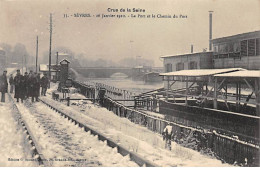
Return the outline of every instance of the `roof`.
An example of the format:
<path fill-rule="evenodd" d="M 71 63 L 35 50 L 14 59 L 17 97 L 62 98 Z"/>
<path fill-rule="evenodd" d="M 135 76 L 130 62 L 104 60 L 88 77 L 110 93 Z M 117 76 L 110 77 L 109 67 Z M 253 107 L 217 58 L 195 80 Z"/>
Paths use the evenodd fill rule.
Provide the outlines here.
<path fill-rule="evenodd" d="M 70 54 L 64 53 L 58 53 L 58 56 L 66 56 Z"/>
<path fill-rule="evenodd" d="M 159 72 L 147 72 L 149 73 L 145 73 L 145 75 L 154 74 L 158 74 L 159 76 Z"/>
<path fill-rule="evenodd" d="M 229 36 L 218 38 L 211 40 L 212 43 L 217 43 L 225 41 L 240 40 L 245 39 L 260 38 L 260 31 L 253 31 L 255 32 L 250 32 L 238 34 L 230 36 Z"/>
<path fill-rule="evenodd" d="M 68 63 L 69 63 L 71 62 L 66 59 L 64 59 L 59 62 L 62 63 L 64 61 Z"/>
<path fill-rule="evenodd" d="M 184 70 L 172 72 L 165 73 L 161 73 L 160 76 L 186 76 L 193 77 L 208 76 L 212 76 L 212 75 L 225 73 L 237 71 L 241 70 L 245 70 L 241 68 L 229 68 L 227 69 L 205 69 L 189 70 Z"/>
<path fill-rule="evenodd" d="M 207 52 L 203 52 L 191 53 L 182 54 L 174 55 L 169 55 L 159 57 L 161 58 L 167 58 L 176 57 L 185 56 L 189 56 L 203 54 L 209 54 L 214 52 L 209 52 L 205 51 Z"/>
<path fill-rule="evenodd" d="M 39 70 L 43 72 L 44 71 L 49 71 L 49 65 L 45 64 L 40 64 L 39 66 Z M 58 70 L 51 69 L 51 71 L 56 71 Z M 54 66 L 54 65 L 55 64 L 51 65 Z"/>
<path fill-rule="evenodd" d="M 260 70 L 242 70 L 240 71 L 239 71 L 227 73 L 216 75 L 214 76 L 219 77 L 234 77 L 238 78 L 239 77 L 244 78 L 248 77 L 249 78 L 259 78 L 260 76 Z"/>
<path fill-rule="evenodd" d="M 137 69 L 146 68 L 152 68 L 149 66 L 145 66 L 143 65 L 139 66 L 141 65 L 134 67 L 133 68 L 133 69 Z"/>

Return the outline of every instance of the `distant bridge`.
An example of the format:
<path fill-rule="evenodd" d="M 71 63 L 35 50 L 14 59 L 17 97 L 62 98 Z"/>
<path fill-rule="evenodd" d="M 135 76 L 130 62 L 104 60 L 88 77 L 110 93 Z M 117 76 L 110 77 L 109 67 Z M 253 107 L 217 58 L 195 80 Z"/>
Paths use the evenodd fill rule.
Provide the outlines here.
<path fill-rule="evenodd" d="M 86 77 L 104 78 L 108 78 L 112 76 L 113 74 L 117 73 L 121 73 L 125 74 L 129 77 L 133 76 L 132 75 L 132 68 L 128 67 L 74 67 L 73 69 L 77 71 L 80 74 Z"/>

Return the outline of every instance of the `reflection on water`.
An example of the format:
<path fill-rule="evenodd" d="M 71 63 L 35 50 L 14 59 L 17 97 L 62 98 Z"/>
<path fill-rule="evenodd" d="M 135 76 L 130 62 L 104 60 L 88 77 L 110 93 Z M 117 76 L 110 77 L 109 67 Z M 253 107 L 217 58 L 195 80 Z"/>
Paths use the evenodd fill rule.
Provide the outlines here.
<path fill-rule="evenodd" d="M 84 81 L 88 81 L 101 83 L 121 89 L 136 93 L 137 94 L 144 92 L 150 91 L 155 89 L 162 88 L 163 86 L 163 82 L 155 83 L 146 83 L 143 81 L 134 81 L 130 78 L 93 78 L 84 78 Z"/>

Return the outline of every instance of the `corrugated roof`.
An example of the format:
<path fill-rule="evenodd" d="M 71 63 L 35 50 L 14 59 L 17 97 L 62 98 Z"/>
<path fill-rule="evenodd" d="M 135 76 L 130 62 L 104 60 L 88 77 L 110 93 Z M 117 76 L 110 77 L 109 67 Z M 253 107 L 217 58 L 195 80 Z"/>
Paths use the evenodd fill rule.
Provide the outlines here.
<path fill-rule="evenodd" d="M 160 76 L 184 76 L 195 77 L 206 76 L 210 76 L 212 75 L 225 73 L 237 71 L 241 70 L 245 70 L 241 68 L 229 68 L 227 69 L 205 69 L 189 70 L 184 70 L 172 72 L 165 73 L 161 73 Z"/>
<path fill-rule="evenodd" d="M 245 77 L 252 78 L 259 78 L 260 76 L 260 70 L 242 70 L 240 71 L 239 71 L 227 73 L 216 75 L 214 76 L 219 77 L 236 77 L 247 78 Z"/>
<path fill-rule="evenodd" d="M 217 43 L 225 41 L 231 41 L 235 39 L 244 39 L 259 38 L 260 36 L 260 31 L 253 31 L 255 32 L 250 32 L 238 34 L 224 37 L 222 37 L 211 40 L 212 43 Z"/>
<path fill-rule="evenodd" d="M 209 54 L 214 52 L 205 51 L 207 52 L 203 52 L 189 53 L 183 54 L 169 55 L 162 56 L 159 58 L 169 58 L 174 57 L 187 56 L 195 55 L 202 54 Z"/>

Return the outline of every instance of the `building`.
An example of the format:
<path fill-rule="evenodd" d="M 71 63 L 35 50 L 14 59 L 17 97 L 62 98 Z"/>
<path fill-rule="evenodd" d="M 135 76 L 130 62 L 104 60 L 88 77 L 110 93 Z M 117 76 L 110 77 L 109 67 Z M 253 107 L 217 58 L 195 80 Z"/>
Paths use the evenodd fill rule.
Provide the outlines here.
<path fill-rule="evenodd" d="M 260 69 L 260 46 L 259 42 L 260 38 L 260 31 L 254 31 L 256 32 L 251 32 L 225 37 L 214 39 L 211 41 L 213 45 L 213 62 L 214 68 L 243 68 L 251 70 Z"/>
<path fill-rule="evenodd" d="M 200 69 L 212 69 L 213 67 L 212 59 L 213 55 L 213 53 L 211 52 L 200 52 L 196 53 L 192 53 L 179 55 L 165 56 L 161 57 L 164 61 L 164 70 L 167 74 L 167 72 L 171 72 L 183 70 Z M 181 88 L 185 86 L 186 85 L 181 82 L 177 82 L 173 85 L 171 85 L 172 90 L 173 89 L 176 89 Z M 164 82 L 164 88 L 169 88 L 169 84 L 168 84 Z"/>
<path fill-rule="evenodd" d="M 1 75 L 3 70 L 4 71 L 6 67 L 6 55 L 4 50 L 0 47 L 0 69 L 1 73 L 0 73 Z"/>
<path fill-rule="evenodd" d="M 137 81 L 142 81 L 144 80 L 144 76 L 145 74 L 150 72 L 152 71 L 152 67 L 146 66 L 137 66 L 133 68 L 132 69 L 132 80 Z"/>
<path fill-rule="evenodd" d="M 212 58 L 213 54 L 212 52 L 200 52 L 198 53 L 194 53 L 178 55 L 176 55 L 166 56 L 160 57 L 164 59 L 164 71 L 167 72 L 177 71 L 181 70 L 196 69 L 208 69 L 213 68 Z"/>
<path fill-rule="evenodd" d="M 51 80 L 55 81 L 59 80 L 59 77 L 60 65 L 52 64 L 51 67 L 50 71 L 51 73 Z M 47 64 L 40 64 L 39 66 L 39 70 L 42 74 L 47 73 L 48 76 L 49 72 L 49 65 Z"/>

